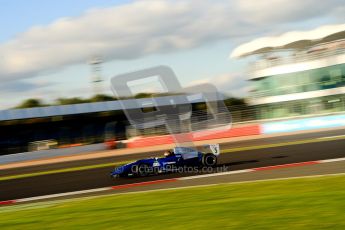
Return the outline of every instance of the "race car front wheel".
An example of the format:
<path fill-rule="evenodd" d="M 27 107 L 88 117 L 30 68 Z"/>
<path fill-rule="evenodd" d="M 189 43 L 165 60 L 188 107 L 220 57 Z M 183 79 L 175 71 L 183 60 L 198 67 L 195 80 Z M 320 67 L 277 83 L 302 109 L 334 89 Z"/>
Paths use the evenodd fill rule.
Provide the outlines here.
<path fill-rule="evenodd" d="M 204 155 L 202 161 L 203 165 L 208 167 L 212 167 L 216 166 L 217 162 L 217 158 L 214 154 L 208 153 Z"/>

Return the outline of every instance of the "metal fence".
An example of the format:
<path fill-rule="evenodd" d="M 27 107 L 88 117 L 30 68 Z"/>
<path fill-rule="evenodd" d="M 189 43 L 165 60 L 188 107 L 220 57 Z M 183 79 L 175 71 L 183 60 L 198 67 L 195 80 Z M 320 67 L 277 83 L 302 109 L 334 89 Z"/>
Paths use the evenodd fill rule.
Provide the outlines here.
<path fill-rule="evenodd" d="M 231 114 L 231 122 L 233 126 L 249 124 L 250 123 L 261 123 L 276 120 L 280 120 L 296 118 L 317 116 L 344 113 L 345 111 L 345 95 L 342 95 L 339 100 L 330 101 L 326 101 L 322 104 L 308 100 L 308 107 L 298 107 L 295 101 L 280 103 L 275 103 L 274 107 L 269 107 L 273 105 L 263 105 L 251 106 L 245 105 L 227 106 L 227 108 Z M 126 129 L 127 138 L 139 136 L 164 135 L 169 133 L 165 125 L 140 130 L 130 125 Z M 198 112 L 193 112 L 190 123 L 191 124 L 213 118 L 204 111 L 196 111 Z M 219 125 L 229 125 L 225 123 L 219 123 Z M 222 110 L 217 113 L 221 116 Z M 200 127 L 201 130 L 206 127 Z"/>

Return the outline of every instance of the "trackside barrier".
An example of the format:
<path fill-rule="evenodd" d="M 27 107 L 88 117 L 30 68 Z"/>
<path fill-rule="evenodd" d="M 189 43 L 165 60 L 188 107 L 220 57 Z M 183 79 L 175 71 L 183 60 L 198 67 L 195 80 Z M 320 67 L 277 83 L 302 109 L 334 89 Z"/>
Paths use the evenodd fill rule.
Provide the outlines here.
<path fill-rule="evenodd" d="M 333 128 L 345 126 L 345 115 L 331 115 L 327 116 L 299 119 L 284 121 L 269 122 L 262 124 L 252 125 L 237 127 L 221 132 L 214 132 L 210 131 L 196 132 L 191 135 L 191 139 L 194 141 L 198 141 L 218 139 L 235 137 L 256 135 L 265 134 L 272 134 L 288 132 L 304 131 L 309 130 L 327 128 Z M 168 144 L 172 144 L 174 141 L 172 135 L 161 135 L 163 136 L 142 137 L 136 138 L 128 142 L 127 145 L 128 148 L 136 148 Z"/>
<path fill-rule="evenodd" d="M 290 132 L 310 130 L 324 128 L 331 128 L 345 126 L 345 115 L 334 115 L 330 116 L 327 116 L 310 118 L 291 120 L 287 121 L 271 122 L 262 124 L 262 134 L 270 134 L 286 132 Z"/>
<path fill-rule="evenodd" d="M 219 132 L 209 131 L 196 132 L 189 135 L 193 141 L 198 141 L 218 139 L 234 137 L 246 136 L 255 135 L 260 135 L 261 133 L 260 129 L 260 125 L 248 125 L 250 126 L 238 127 L 227 130 Z M 174 138 L 170 135 L 164 135 L 160 136 L 144 137 L 136 138 L 131 141 L 127 142 L 127 148 L 133 148 L 146 147 L 158 145 L 170 144 L 174 143 Z"/>

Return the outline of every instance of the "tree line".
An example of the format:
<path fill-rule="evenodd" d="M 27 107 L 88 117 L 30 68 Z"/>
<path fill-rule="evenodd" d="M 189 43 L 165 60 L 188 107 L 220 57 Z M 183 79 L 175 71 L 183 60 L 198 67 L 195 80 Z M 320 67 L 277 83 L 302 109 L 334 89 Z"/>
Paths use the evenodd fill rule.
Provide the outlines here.
<path fill-rule="evenodd" d="M 119 98 L 114 97 L 110 95 L 100 94 L 98 94 L 88 98 L 73 97 L 69 98 L 60 98 L 56 99 L 53 103 L 46 103 L 42 100 L 41 99 L 31 98 L 24 101 L 15 107 L 15 109 L 20 109 L 29 108 L 59 105 L 64 105 L 79 104 L 86 103 L 101 102 L 118 100 Z M 242 98 L 227 97 L 224 101 L 227 106 L 246 106 L 246 101 Z M 156 95 L 152 93 L 139 93 L 134 96 L 134 98 L 146 98 L 151 97 Z M 159 96 L 163 96 L 165 95 L 161 95 Z M 122 98 L 120 99 L 124 99 L 126 98 Z"/>

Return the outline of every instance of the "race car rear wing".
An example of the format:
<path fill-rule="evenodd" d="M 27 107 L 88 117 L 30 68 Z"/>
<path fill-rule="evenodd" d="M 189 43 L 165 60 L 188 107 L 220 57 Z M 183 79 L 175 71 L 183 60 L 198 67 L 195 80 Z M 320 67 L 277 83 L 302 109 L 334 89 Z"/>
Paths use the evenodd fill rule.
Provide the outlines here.
<path fill-rule="evenodd" d="M 219 144 L 206 144 L 208 145 L 204 145 L 205 151 L 207 152 L 211 151 L 214 155 L 219 155 L 220 153 L 220 148 Z"/>

